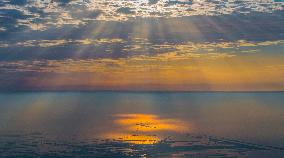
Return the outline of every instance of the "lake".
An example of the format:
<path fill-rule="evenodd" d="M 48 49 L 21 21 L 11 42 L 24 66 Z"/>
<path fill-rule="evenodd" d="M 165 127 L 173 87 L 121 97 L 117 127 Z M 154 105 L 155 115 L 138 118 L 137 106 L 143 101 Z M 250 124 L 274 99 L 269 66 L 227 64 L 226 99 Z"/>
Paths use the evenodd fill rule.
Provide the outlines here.
<path fill-rule="evenodd" d="M 47 158 L 52 157 L 284 157 L 284 92 L 247 93 L 233 92 L 145 92 L 12 92 L 0 94 L 0 157 L 43 157 Z"/>

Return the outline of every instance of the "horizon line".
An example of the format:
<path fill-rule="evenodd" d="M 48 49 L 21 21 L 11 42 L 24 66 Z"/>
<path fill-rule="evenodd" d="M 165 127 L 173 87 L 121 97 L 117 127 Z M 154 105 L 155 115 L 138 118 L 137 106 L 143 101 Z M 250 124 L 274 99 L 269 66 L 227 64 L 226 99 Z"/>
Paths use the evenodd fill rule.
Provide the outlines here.
<path fill-rule="evenodd" d="M 15 93 L 19 92 L 28 93 L 32 93 L 36 92 L 41 93 L 46 93 L 50 92 L 57 93 L 65 93 L 69 92 L 80 93 L 100 93 L 104 92 L 115 93 L 283 93 L 284 91 L 284 90 L 277 91 L 273 90 L 0 90 L 0 93 Z"/>

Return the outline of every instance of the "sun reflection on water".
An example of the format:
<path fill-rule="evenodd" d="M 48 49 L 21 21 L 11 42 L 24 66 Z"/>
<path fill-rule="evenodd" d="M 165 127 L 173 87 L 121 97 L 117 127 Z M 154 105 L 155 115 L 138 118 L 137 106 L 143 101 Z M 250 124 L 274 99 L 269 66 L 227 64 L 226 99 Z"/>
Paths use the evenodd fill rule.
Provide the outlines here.
<path fill-rule="evenodd" d="M 152 114 L 116 114 L 118 115 L 114 115 L 114 124 L 118 127 L 114 131 L 107 134 L 106 137 L 109 138 L 129 143 L 138 144 L 153 144 L 157 143 L 162 140 L 163 140 L 163 134 L 167 133 L 168 132 L 180 133 L 189 131 L 189 125 L 182 121 L 178 119 L 168 118 L 161 118 L 160 116 Z"/>

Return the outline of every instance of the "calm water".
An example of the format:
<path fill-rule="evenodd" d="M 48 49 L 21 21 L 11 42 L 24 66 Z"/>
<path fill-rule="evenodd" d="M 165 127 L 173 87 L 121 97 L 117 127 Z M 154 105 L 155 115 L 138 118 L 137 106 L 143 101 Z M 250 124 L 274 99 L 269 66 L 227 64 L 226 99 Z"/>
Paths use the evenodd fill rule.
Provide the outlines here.
<path fill-rule="evenodd" d="M 130 157 L 284 157 L 284 93 L 133 93 L 111 92 L 79 93 L 64 92 L 60 93 L 0 93 L 0 157 Z"/>

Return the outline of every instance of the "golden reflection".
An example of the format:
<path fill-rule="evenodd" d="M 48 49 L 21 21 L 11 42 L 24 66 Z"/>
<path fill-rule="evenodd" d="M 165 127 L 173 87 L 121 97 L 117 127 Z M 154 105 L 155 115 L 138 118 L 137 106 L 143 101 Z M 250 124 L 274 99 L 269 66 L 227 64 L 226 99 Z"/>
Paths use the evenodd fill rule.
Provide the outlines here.
<path fill-rule="evenodd" d="M 177 132 L 186 130 L 185 126 L 183 124 L 180 120 L 174 119 L 162 119 L 157 116 L 158 115 L 142 114 L 122 114 L 120 115 L 115 115 L 119 118 L 116 120 L 115 119 L 116 124 L 126 127 L 129 131 L 145 131 L 143 132 L 152 131 L 164 131 L 162 130 L 171 131 L 177 131 Z"/>
<path fill-rule="evenodd" d="M 117 127 L 114 131 L 107 134 L 106 135 L 107 138 L 130 143 L 139 144 L 153 144 L 159 142 L 162 138 L 163 133 L 168 132 L 173 132 L 177 133 L 189 131 L 189 130 L 191 126 L 178 119 L 166 118 L 162 118 L 156 115 L 150 114 L 117 114 L 119 115 L 114 115 L 114 123 Z"/>
<path fill-rule="evenodd" d="M 160 138 L 155 135 L 136 134 L 132 134 L 124 133 L 126 134 L 120 133 L 114 133 L 107 136 L 110 138 L 112 138 L 119 141 L 135 144 L 146 144 L 144 145 L 150 144 L 154 144 L 159 142 L 160 140 Z"/>

